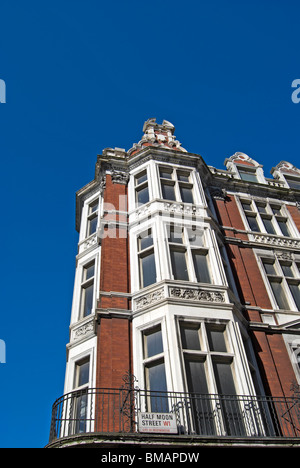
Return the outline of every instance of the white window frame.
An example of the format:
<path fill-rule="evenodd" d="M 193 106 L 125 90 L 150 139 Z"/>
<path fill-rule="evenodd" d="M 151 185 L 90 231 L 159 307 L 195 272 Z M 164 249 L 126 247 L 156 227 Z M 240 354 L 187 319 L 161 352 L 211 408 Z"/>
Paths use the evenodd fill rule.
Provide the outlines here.
<path fill-rule="evenodd" d="M 167 255 L 169 266 L 169 278 L 175 281 L 172 265 L 171 254 L 171 250 L 185 252 L 186 263 L 188 276 L 188 280 L 177 280 L 180 281 L 199 282 L 196 274 L 193 256 L 193 252 L 197 253 L 198 252 L 206 256 L 206 263 L 210 278 L 210 282 L 203 282 L 203 284 L 210 285 L 215 284 L 215 277 L 212 262 L 210 244 L 207 239 L 207 228 L 201 228 L 201 232 L 203 233 L 203 245 L 199 244 L 193 244 L 189 237 L 189 233 L 193 231 L 195 226 L 185 225 L 176 225 L 169 222 L 164 224 L 164 230 L 167 248 Z M 179 233 L 182 229 L 183 235 L 182 243 L 169 241 L 171 240 L 169 235 L 172 228 Z M 198 226 L 197 233 L 200 229 Z"/>
<path fill-rule="evenodd" d="M 153 248 L 154 254 L 155 263 L 156 271 L 156 283 L 150 285 L 145 288 L 152 288 L 155 284 L 161 280 L 161 274 L 159 254 L 159 248 L 157 228 L 155 220 L 147 221 L 141 224 L 129 231 L 130 248 L 131 264 L 132 271 L 131 278 L 131 288 L 132 292 L 136 292 L 143 289 L 140 284 L 140 255 L 144 253 L 148 249 L 145 249 L 141 252 L 138 247 L 139 237 L 150 230 L 151 230 L 153 239 L 153 245 L 149 249 Z"/>
<path fill-rule="evenodd" d="M 290 235 L 289 238 L 294 237 L 298 237 L 299 234 L 296 234 L 294 225 L 291 221 L 290 216 L 286 207 L 285 204 L 281 204 L 277 201 L 252 199 L 240 196 L 238 202 L 244 223 L 247 229 L 252 232 L 286 237 L 281 228 L 278 222 L 284 222 Z M 247 217 L 255 218 L 259 231 L 252 231 Z M 265 219 L 271 221 L 275 233 L 269 233 L 263 221 Z M 279 214 L 274 212 L 273 209 L 279 209 L 281 213 Z M 265 212 L 260 211 L 260 207 L 264 206 Z M 249 209 L 245 209 L 243 205 L 249 205 Z"/>
<path fill-rule="evenodd" d="M 81 281 L 80 288 L 80 308 L 79 315 L 81 318 L 85 318 L 93 314 L 93 313 L 95 306 L 95 289 L 96 267 L 96 263 L 95 258 L 82 265 Z M 85 299 L 86 289 L 90 287 L 91 286 L 93 286 L 92 304 L 91 311 L 89 314 L 84 315 L 85 309 Z M 85 274 L 85 273 L 92 265 L 94 268 L 94 275 L 89 278 L 84 278 Z"/>
<path fill-rule="evenodd" d="M 83 256 L 79 256 L 75 277 L 72 310 L 71 325 L 81 320 L 86 320 L 95 313 L 96 302 L 99 297 L 99 291 L 100 261 L 99 248 L 93 251 L 88 254 Z M 81 309 L 82 299 L 82 286 L 85 282 L 83 280 L 84 268 L 93 262 L 95 263 L 94 279 L 93 298 L 93 306 L 92 313 L 84 318 Z"/>
<path fill-rule="evenodd" d="M 135 328 L 134 333 L 134 343 L 136 348 L 134 355 L 136 358 L 134 364 L 135 371 L 139 384 L 140 388 L 147 390 L 146 366 L 156 361 L 163 360 L 165 367 L 165 371 L 167 387 L 167 391 L 172 391 L 172 378 L 170 370 L 169 350 L 165 316 L 152 320 L 151 320 L 146 323 Z M 144 356 L 144 335 L 148 332 L 157 328 L 160 327 L 162 334 L 163 352 L 148 358 Z"/>
<path fill-rule="evenodd" d="M 300 176 L 294 175 L 295 174 L 291 175 L 284 174 L 284 177 L 286 182 L 288 186 L 291 190 L 300 190 Z M 289 181 L 296 182 L 297 185 L 299 185 L 299 188 L 295 188 L 291 187 L 291 186 Z"/>
<path fill-rule="evenodd" d="M 209 393 L 216 394 L 218 393 L 217 385 L 215 380 L 213 366 L 213 359 L 217 359 L 225 363 L 230 363 L 233 379 L 235 386 L 237 396 L 240 391 L 240 384 L 237 377 L 235 358 L 229 327 L 229 321 L 225 320 L 211 321 L 213 320 L 199 319 L 181 318 L 177 320 L 178 331 L 179 347 L 181 355 L 185 391 L 189 392 L 185 366 L 185 356 L 196 359 L 203 360 L 205 363 L 205 367 L 206 381 Z M 190 326 L 199 326 L 200 342 L 203 348 L 199 350 L 183 349 L 181 335 L 181 327 L 185 327 L 188 328 Z M 207 332 L 206 328 L 210 326 L 220 328 L 224 327 L 225 341 L 227 349 L 226 352 L 214 351 L 210 350 L 209 347 Z"/>
<path fill-rule="evenodd" d="M 300 275 L 298 267 L 300 263 L 300 259 L 290 259 L 288 260 L 278 259 L 277 256 L 260 253 L 258 256 L 259 263 L 262 274 L 266 288 L 267 289 L 272 306 L 275 310 L 282 311 L 286 310 L 291 311 L 295 311 L 299 312 L 300 308 L 298 309 L 289 286 L 289 282 L 300 285 Z M 281 283 L 283 290 L 289 309 L 284 309 L 280 308 L 270 282 L 269 277 L 274 279 L 276 281 Z M 285 276 L 284 272 L 281 266 L 283 263 L 290 264 L 286 266 L 291 266 L 294 276 L 292 277 Z M 277 275 L 267 274 L 265 269 L 264 263 L 268 263 L 273 265 Z"/>
<path fill-rule="evenodd" d="M 193 205 L 197 204 L 197 198 L 195 189 L 196 183 L 194 176 L 194 170 L 191 168 L 166 165 L 162 164 L 158 164 L 157 171 L 158 171 L 158 175 L 160 191 L 160 198 L 166 201 L 171 201 L 185 203 Z M 175 200 L 171 200 L 163 197 L 163 193 L 162 184 L 164 183 L 174 187 Z M 184 202 L 182 199 L 181 188 L 187 188 L 191 191 L 193 202 Z M 165 172 L 170 174 L 171 178 L 165 178 L 161 177 L 161 171 L 165 170 Z M 180 175 L 184 176 L 184 175 L 188 174 L 188 180 L 186 181 L 179 179 Z"/>
<path fill-rule="evenodd" d="M 153 231 L 152 226 L 145 231 L 141 231 L 137 237 L 138 262 L 139 278 L 139 288 L 142 289 L 151 286 L 157 282 L 157 264 L 155 254 L 154 240 L 155 241 L 153 234 Z M 144 285 L 143 274 L 142 259 L 147 257 L 151 255 L 153 255 L 154 263 L 156 274 L 156 278 L 154 282 L 149 285 L 145 286 Z M 152 239 L 152 243 L 149 247 L 142 248 L 140 244 L 140 239 L 144 234 L 146 237 L 151 234 Z"/>

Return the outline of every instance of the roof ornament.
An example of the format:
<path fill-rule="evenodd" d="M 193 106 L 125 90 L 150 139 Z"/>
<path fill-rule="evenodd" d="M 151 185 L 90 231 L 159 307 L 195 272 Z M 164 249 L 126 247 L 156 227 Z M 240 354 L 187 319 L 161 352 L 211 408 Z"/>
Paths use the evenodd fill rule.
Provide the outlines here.
<path fill-rule="evenodd" d="M 143 129 L 144 134 L 142 138 L 138 143 L 134 144 L 132 148 L 128 151 L 128 155 L 132 155 L 136 153 L 145 147 L 149 146 L 160 147 L 167 149 L 173 149 L 178 151 L 187 152 L 184 148 L 181 147 L 181 143 L 177 140 L 174 134 L 175 128 L 173 124 L 164 119 L 162 124 L 157 124 L 155 117 L 147 120 L 144 124 Z"/>

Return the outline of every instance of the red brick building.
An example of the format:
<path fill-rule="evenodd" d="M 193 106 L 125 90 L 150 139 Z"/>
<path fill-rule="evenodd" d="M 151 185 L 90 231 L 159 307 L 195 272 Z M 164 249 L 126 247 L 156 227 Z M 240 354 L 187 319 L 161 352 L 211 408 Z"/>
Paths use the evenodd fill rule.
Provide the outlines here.
<path fill-rule="evenodd" d="M 299 390 L 300 378 L 300 272 L 300 170 L 284 160 L 272 169 L 271 179 L 264 173 L 263 166 L 244 153 L 236 153 L 225 161 L 225 169 L 210 167 L 200 155 L 189 153 L 174 136 L 174 126 L 166 121 L 158 125 L 153 118 L 144 123 L 142 139 L 129 150 L 106 148 L 97 160 L 94 180 L 76 194 L 76 223 L 79 239 L 64 395 L 54 403 L 49 446 L 92 445 L 119 447 L 120 442 L 142 446 L 166 444 L 172 447 L 217 443 L 225 446 L 230 443 L 272 445 L 299 444 L 300 426 Z"/>

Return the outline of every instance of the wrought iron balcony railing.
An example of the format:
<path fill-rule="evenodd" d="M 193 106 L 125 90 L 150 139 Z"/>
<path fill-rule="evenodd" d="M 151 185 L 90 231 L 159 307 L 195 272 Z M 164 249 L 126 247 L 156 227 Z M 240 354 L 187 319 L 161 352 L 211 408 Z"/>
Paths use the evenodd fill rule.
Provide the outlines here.
<path fill-rule="evenodd" d="M 176 416 L 178 435 L 242 438 L 300 438 L 300 397 L 280 398 L 256 396 L 206 395 L 189 393 L 169 392 L 153 392 L 145 390 L 128 388 L 114 389 L 109 388 L 77 390 L 64 395 L 54 403 L 53 408 L 50 435 L 50 442 L 65 437 L 86 433 L 139 433 L 138 418 L 139 413 L 170 413 Z"/>

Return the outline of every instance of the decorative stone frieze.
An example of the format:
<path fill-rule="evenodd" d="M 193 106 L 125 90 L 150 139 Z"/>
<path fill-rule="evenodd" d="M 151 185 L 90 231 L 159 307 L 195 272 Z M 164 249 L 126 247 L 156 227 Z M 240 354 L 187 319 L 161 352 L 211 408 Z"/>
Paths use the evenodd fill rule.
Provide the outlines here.
<path fill-rule="evenodd" d="M 139 310 L 147 306 L 149 306 L 155 303 L 164 298 L 164 287 L 159 289 L 151 292 L 135 300 L 136 311 L 137 310 Z"/>
<path fill-rule="evenodd" d="M 260 243 L 275 246 L 283 247 L 300 249 L 300 241 L 298 240 L 285 238 L 275 237 L 259 234 L 255 234 L 254 237 L 254 241 Z"/>
<path fill-rule="evenodd" d="M 92 318 L 92 319 L 76 328 L 72 330 L 72 341 L 74 341 L 85 338 L 86 337 L 91 334 L 94 334 L 95 330 L 94 329 L 94 318 Z"/>
<path fill-rule="evenodd" d="M 200 301 L 220 303 L 225 302 L 224 292 L 219 291 L 211 291 L 200 289 L 189 288 L 177 287 L 175 288 L 170 286 L 169 291 L 170 297 L 181 299 L 196 301 Z"/>

